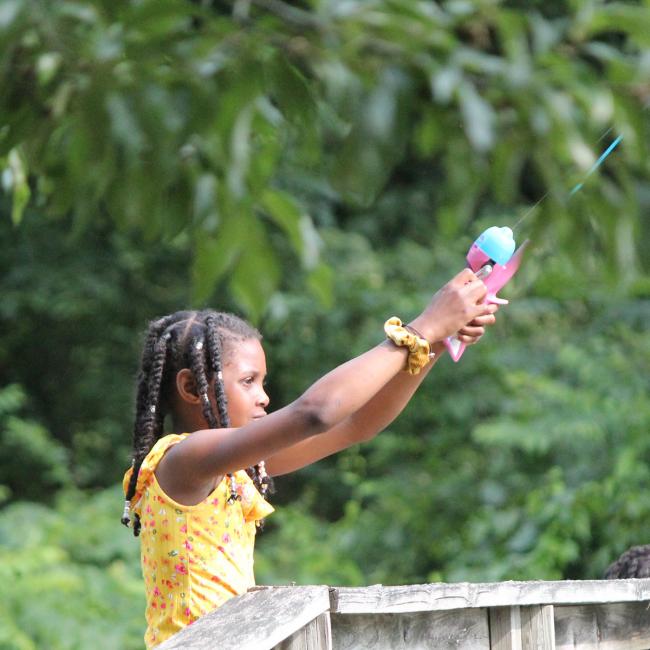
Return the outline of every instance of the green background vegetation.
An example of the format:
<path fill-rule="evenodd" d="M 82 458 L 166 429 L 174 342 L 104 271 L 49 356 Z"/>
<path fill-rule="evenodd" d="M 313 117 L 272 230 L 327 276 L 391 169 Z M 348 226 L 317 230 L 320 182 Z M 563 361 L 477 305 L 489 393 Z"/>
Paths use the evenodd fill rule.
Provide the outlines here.
<path fill-rule="evenodd" d="M 5 0 L 0 6 L 0 576 L 0 649 L 141 648 L 144 614 L 138 543 L 121 525 L 120 478 L 131 457 L 132 393 L 142 331 L 149 319 L 176 309 L 208 305 L 241 313 L 256 321 L 266 337 L 272 405 L 286 404 L 329 368 L 381 340 L 381 324 L 391 314 L 410 319 L 438 287 L 459 270 L 471 241 L 488 225 L 515 225 L 517 238 L 533 242 L 496 327 L 457 364 L 442 359 L 402 417 L 376 439 L 278 481 L 274 513 L 258 541 L 257 576 L 260 583 L 403 584 L 431 581 L 596 578 L 627 546 L 650 542 L 650 405 L 649 131 L 650 3 L 577 0 L 571 2 L 367 0 L 238 0 L 41 1 Z M 569 193 L 617 133 L 624 142 L 573 198 Z"/>

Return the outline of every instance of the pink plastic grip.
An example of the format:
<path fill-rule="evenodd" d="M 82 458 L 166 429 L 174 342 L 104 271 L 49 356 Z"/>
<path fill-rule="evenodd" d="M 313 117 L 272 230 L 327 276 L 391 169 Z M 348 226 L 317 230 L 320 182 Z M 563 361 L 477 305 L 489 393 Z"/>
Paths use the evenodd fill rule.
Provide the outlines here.
<path fill-rule="evenodd" d="M 508 262 L 504 265 L 495 264 L 491 272 L 483 281 L 487 289 L 487 293 L 484 303 L 501 305 L 508 304 L 507 300 L 501 298 L 496 295 L 509 281 L 514 275 L 520 266 L 524 250 L 528 243 L 526 240 L 513 255 Z M 458 362 L 465 350 L 466 344 L 458 340 L 457 336 L 447 337 L 444 342 L 453 361 Z"/>

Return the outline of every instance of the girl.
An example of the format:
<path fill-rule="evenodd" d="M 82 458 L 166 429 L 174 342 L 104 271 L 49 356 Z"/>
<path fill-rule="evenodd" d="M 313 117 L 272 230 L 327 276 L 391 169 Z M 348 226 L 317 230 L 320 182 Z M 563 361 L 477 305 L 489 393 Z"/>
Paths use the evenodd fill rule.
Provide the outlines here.
<path fill-rule="evenodd" d="M 151 323 L 146 339 L 137 388 L 133 465 L 124 478 L 126 500 L 122 523 L 132 524 L 135 536 L 141 534 L 141 557 L 147 597 L 145 642 L 149 649 L 233 596 L 241 594 L 253 585 L 253 552 L 256 524 L 274 510 L 265 499 L 272 477 L 290 472 L 359 442 L 371 439 L 399 415 L 443 349 L 442 339 L 457 332 L 464 343 L 475 343 L 494 320 L 495 306 L 481 304 L 487 290 L 471 271 L 466 268 L 435 294 L 424 311 L 408 326 L 393 317 L 384 325 L 388 340 L 329 372 L 292 403 L 267 416 L 268 397 L 264 390 L 266 363 L 259 332 L 234 315 L 210 311 L 178 312 Z M 164 419 L 169 415 L 172 433 L 163 436 Z"/>

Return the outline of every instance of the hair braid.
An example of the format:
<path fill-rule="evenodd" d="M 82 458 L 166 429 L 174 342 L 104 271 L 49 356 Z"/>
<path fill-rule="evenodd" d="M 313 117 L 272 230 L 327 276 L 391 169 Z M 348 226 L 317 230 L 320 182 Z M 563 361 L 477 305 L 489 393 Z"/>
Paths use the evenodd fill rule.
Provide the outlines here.
<path fill-rule="evenodd" d="M 208 393 L 209 385 L 203 349 L 204 345 L 203 339 L 193 339 L 189 353 L 190 367 L 197 385 L 201 402 L 203 415 L 206 421 L 211 428 L 219 428 L 219 424 L 212 408 Z"/>
<path fill-rule="evenodd" d="M 218 314 L 209 313 L 205 318 L 206 334 L 206 338 L 208 345 L 209 358 L 214 374 L 214 393 L 221 427 L 230 427 L 230 420 L 227 408 L 227 399 L 225 389 L 223 382 L 222 365 L 222 356 L 223 348 L 221 338 L 218 329 Z M 230 494 L 227 502 L 232 503 L 240 498 L 237 492 L 234 474 L 228 472 L 227 476 L 230 483 Z"/>
<path fill-rule="evenodd" d="M 130 524 L 130 502 L 135 494 L 139 471 L 144 459 L 160 436 L 163 427 L 164 415 L 160 398 L 160 389 L 170 333 L 160 335 L 175 321 L 175 314 L 153 322 L 150 326 L 144 346 L 140 372 L 138 377 L 136 397 L 136 415 L 133 434 L 133 447 L 132 472 L 125 497 L 125 507 L 121 520 L 124 525 Z M 135 537 L 140 534 L 140 517 L 135 513 L 133 529 Z"/>
<path fill-rule="evenodd" d="M 230 422 L 227 407 L 227 400 L 225 390 L 223 383 L 222 366 L 222 345 L 221 338 L 218 331 L 218 323 L 217 314 L 210 314 L 205 318 L 206 330 L 206 339 L 208 346 L 209 359 L 215 376 L 214 385 L 214 391 L 218 412 L 221 427 L 230 427 Z"/>

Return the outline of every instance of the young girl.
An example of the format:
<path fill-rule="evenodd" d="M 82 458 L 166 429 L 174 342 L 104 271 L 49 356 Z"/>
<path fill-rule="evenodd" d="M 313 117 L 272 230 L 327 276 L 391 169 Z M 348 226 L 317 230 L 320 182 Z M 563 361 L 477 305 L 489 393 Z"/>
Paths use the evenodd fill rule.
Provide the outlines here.
<path fill-rule="evenodd" d="M 457 332 L 465 343 L 475 343 L 494 320 L 495 306 L 481 304 L 487 290 L 471 271 L 466 268 L 435 294 L 424 311 L 409 326 L 392 317 L 385 325 L 387 340 L 326 374 L 290 405 L 266 415 L 269 399 L 264 389 L 266 363 L 259 332 L 234 315 L 209 311 L 182 311 L 151 322 L 145 343 L 137 388 L 133 465 L 124 478 L 126 501 L 122 521 L 141 537 L 141 558 L 146 590 L 146 646 L 151 648 L 233 596 L 241 594 L 254 584 L 253 551 L 257 523 L 274 511 L 265 499 L 272 476 L 285 474 L 359 442 L 371 439 L 399 415 L 443 349 L 443 339 Z M 170 416 L 171 433 L 163 435 L 165 416 Z"/>

